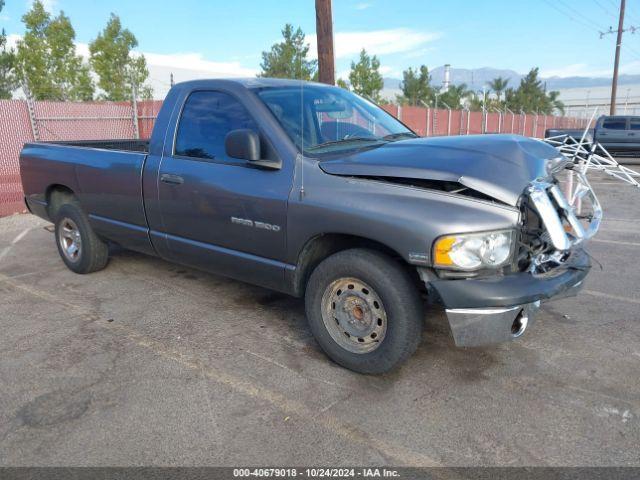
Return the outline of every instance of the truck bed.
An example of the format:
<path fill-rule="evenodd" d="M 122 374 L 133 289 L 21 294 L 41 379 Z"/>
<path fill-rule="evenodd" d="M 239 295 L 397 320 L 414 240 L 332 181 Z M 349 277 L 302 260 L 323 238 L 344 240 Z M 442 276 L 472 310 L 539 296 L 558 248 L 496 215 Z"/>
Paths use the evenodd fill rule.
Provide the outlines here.
<path fill-rule="evenodd" d="M 46 213 L 49 199 L 47 195 L 51 185 L 62 185 L 74 192 L 88 214 L 90 222 L 98 234 L 117 242 L 123 238 L 149 244 L 146 233 L 146 221 L 142 198 L 142 175 L 144 163 L 146 159 L 149 142 L 145 140 L 92 140 L 86 141 L 35 142 L 25 144 L 20 157 L 21 175 L 26 199 L 31 211 L 38 211 L 46 217 Z"/>

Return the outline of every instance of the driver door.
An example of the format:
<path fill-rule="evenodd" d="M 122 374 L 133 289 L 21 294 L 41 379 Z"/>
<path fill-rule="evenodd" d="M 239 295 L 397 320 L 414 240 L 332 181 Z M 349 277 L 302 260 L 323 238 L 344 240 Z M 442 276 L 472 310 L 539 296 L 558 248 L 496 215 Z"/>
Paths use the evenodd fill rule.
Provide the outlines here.
<path fill-rule="evenodd" d="M 167 248 L 164 254 L 169 260 L 267 286 L 282 279 L 284 264 L 279 262 L 285 258 L 286 213 L 291 180 L 287 170 L 265 170 L 257 168 L 247 161 L 231 158 L 226 155 L 224 142 L 228 132 L 238 129 L 251 129 L 259 133 L 259 127 L 243 104 L 231 94 L 221 91 L 195 91 L 185 101 L 176 131 L 173 154 L 163 156 L 158 173 L 159 206 Z M 257 221 L 271 228 L 256 228 Z"/>

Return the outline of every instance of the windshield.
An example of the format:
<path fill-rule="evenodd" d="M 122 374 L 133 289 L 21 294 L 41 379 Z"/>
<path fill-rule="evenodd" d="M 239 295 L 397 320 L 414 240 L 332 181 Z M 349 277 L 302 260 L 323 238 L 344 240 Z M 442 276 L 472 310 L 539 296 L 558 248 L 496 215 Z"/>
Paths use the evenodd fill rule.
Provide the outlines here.
<path fill-rule="evenodd" d="M 306 155 L 316 155 L 346 150 L 375 147 L 394 140 L 416 136 L 413 132 L 379 107 L 363 98 L 339 87 L 310 84 L 303 84 L 299 86 L 269 87 L 256 89 L 256 93 L 272 112 L 293 142 Z"/>

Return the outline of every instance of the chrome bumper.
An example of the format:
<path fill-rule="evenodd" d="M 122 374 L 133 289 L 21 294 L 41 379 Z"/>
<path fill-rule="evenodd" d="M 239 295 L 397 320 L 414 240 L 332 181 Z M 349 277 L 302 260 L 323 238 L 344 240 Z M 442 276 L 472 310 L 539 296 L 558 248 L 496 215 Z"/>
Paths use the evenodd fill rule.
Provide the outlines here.
<path fill-rule="evenodd" d="M 535 315 L 540 306 L 540 300 L 528 304 L 502 308 L 445 309 L 456 346 L 479 346 L 505 342 L 520 337 L 535 320 Z"/>
<path fill-rule="evenodd" d="M 445 310 L 456 346 L 463 347 L 474 347 L 501 343 L 516 339 L 522 336 L 535 321 L 536 315 L 541 305 L 541 299 L 530 303 L 506 307 L 472 308 L 449 308 Z M 577 295 L 584 285 L 582 279 L 563 292 L 544 301 L 550 301 L 570 297 Z"/>

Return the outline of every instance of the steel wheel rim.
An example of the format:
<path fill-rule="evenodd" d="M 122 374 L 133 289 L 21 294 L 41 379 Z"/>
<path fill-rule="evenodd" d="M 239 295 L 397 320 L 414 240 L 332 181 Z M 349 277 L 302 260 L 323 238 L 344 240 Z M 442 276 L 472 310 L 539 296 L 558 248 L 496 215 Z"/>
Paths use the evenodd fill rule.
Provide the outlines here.
<path fill-rule="evenodd" d="M 364 282 L 355 278 L 341 278 L 334 281 L 326 288 L 322 298 L 322 317 L 325 327 L 332 338 L 336 343 L 349 352 L 363 354 L 375 351 L 382 343 L 387 333 L 387 314 L 381 299 L 374 289 Z"/>
<path fill-rule="evenodd" d="M 79 229 L 76 223 L 71 218 L 65 218 L 61 220 L 58 230 L 58 241 L 64 256 L 71 262 L 77 262 L 80 258 L 82 250 L 82 241 Z"/>

